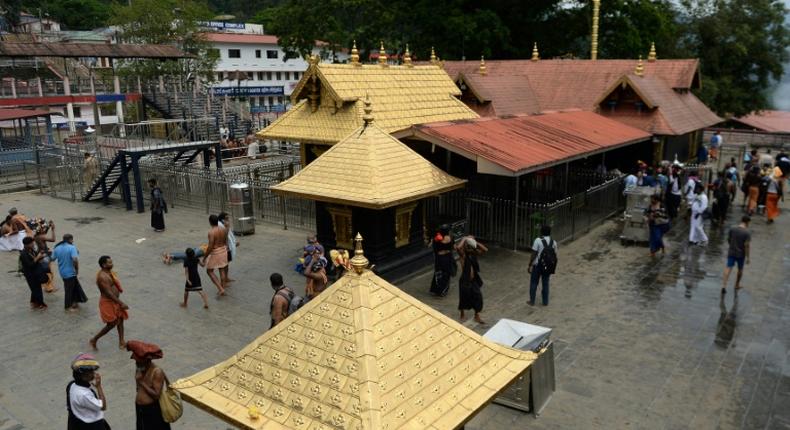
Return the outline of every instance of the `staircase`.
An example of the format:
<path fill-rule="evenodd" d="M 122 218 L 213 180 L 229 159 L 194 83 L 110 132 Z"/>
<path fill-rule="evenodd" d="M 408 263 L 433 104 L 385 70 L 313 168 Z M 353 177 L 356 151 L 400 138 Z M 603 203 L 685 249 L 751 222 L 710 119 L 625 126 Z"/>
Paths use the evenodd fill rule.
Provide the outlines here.
<path fill-rule="evenodd" d="M 101 200 L 108 201 L 110 195 L 120 183 L 121 181 L 125 163 L 124 163 L 126 155 L 123 151 L 120 151 L 103 172 L 94 182 L 82 197 L 82 201 L 90 201 Z"/>
<path fill-rule="evenodd" d="M 201 118 L 206 117 L 215 118 L 216 126 L 209 135 L 209 139 L 219 140 L 219 128 L 223 125 L 231 130 L 231 135 L 237 138 L 241 138 L 253 127 L 249 112 L 237 110 L 235 102 L 226 102 L 225 97 L 209 97 L 206 89 L 200 87 L 194 94 L 191 90 L 178 89 L 176 85 L 168 84 L 163 93 L 157 85 L 145 87 L 143 93 L 143 97 L 146 103 L 153 107 L 166 118 L 173 119 Z M 225 124 L 222 123 L 223 109 L 225 113 Z"/>

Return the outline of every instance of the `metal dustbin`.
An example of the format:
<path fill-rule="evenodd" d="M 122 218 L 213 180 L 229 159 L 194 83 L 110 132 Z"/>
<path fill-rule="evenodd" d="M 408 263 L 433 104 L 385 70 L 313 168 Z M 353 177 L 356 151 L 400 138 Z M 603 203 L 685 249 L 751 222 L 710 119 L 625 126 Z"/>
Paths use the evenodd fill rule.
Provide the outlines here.
<path fill-rule="evenodd" d="M 532 413 L 537 417 L 548 403 L 556 388 L 554 362 L 554 349 L 550 337 L 552 329 L 509 319 L 501 319 L 482 336 L 496 343 L 521 350 L 537 352 L 539 354 L 537 359 L 528 370 L 498 396 L 494 399 L 495 403 Z"/>
<path fill-rule="evenodd" d="M 252 188 L 246 183 L 235 183 L 229 186 L 229 203 L 231 215 L 233 222 L 233 230 L 235 234 L 242 235 L 253 234 L 255 231 L 254 214 L 252 200 Z"/>
<path fill-rule="evenodd" d="M 650 196 L 660 193 L 660 188 L 656 187 L 649 187 L 639 186 L 625 191 L 626 200 L 626 207 L 623 219 L 623 230 L 620 237 L 622 243 L 631 242 L 636 242 L 643 243 L 649 241 L 649 231 L 647 223 L 644 218 L 644 212 L 650 205 Z"/>

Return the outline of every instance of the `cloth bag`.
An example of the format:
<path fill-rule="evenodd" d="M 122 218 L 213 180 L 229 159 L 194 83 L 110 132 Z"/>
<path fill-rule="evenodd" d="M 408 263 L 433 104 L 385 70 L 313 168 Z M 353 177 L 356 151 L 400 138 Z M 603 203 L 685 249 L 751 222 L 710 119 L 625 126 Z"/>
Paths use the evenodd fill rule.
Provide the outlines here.
<path fill-rule="evenodd" d="M 174 423 L 183 415 L 183 406 L 181 398 L 177 391 L 171 387 L 167 376 L 164 377 L 167 385 L 160 395 L 159 402 L 163 420 L 168 423 Z"/>

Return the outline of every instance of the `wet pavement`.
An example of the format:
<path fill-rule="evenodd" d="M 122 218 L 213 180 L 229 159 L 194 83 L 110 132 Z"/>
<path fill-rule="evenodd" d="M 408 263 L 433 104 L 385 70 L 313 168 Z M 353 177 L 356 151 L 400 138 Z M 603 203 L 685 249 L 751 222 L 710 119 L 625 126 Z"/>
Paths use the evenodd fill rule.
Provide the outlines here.
<path fill-rule="evenodd" d="M 620 245 L 618 223 L 608 221 L 580 239 L 560 246 L 558 274 L 552 277 L 550 306 L 527 306 L 529 254 L 495 248 L 481 260 L 485 302 L 483 317 L 490 325 L 502 316 L 552 328 L 556 351 L 557 392 L 539 418 L 492 404 L 468 424 L 466 429 L 543 428 L 734 429 L 790 429 L 790 245 L 790 220 L 786 211 L 773 226 L 761 219 L 753 221 L 752 263 L 745 268 L 744 290 L 735 295 L 731 286 L 723 301 L 719 293 L 726 252 L 726 231 L 707 228 L 711 240 L 706 248 L 686 246 L 687 226 L 680 223 L 668 235 L 670 246 L 665 256 L 651 260 L 645 247 Z M 303 281 L 290 269 L 306 233 L 259 226 L 255 235 L 240 238 L 239 256 L 230 271 L 238 281 L 219 302 L 207 277 L 203 276 L 212 309 L 201 310 L 198 296 L 191 297 L 188 310 L 177 308 L 183 289 L 183 268 L 160 264 L 159 253 L 205 242 L 206 214 L 174 207 L 167 216 L 168 231 L 156 235 L 148 226 L 149 215 L 125 211 L 119 207 L 69 202 L 31 194 L 0 195 L 0 212 L 13 205 L 29 215 L 53 214 L 59 233 L 73 232 L 84 262 L 81 281 L 91 300 L 78 315 L 62 312 L 63 289 L 46 297 L 51 309 L 43 313 L 27 310 L 28 289 L 23 279 L 15 276 L 16 255 L 0 254 L 0 292 L 4 296 L 0 336 L 0 430 L 64 428 L 64 387 L 70 376 L 67 364 L 101 325 L 96 307 L 97 293 L 92 280 L 99 254 L 113 255 L 130 307 L 127 336 L 159 343 L 166 353 L 161 363 L 172 380 L 222 361 L 268 328 L 269 273 L 280 270 L 288 283 L 302 289 Z M 115 429 L 133 429 L 134 367 L 128 353 L 117 351 L 115 332 L 100 340 L 99 358 L 109 403 L 108 419 Z M 424 273 L 399 286 L 450 316 L 457 317 L 457 287 L 441 300 L 427 295 L 430 273 Z M 229 427 L 215 418 L 188 405 L 176 429 L 224 429 Z M 471 329 L 483 333 L 489 327 L 467 322 Z M 729 215 L 733 224 L 740 215 L 739 207 Z"/>

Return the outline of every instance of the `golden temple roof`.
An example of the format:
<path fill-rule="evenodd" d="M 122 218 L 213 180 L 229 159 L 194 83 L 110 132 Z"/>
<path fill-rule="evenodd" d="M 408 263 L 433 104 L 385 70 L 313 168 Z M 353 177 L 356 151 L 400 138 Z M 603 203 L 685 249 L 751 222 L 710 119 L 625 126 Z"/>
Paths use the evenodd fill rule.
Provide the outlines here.
<path fill-rule="evenodd" d="M 376 209 L 382 209 L 462 187 L 466 181 L 453 177 L 438 168 L 377 125 L 380 113 L 376 110 L 376 121 L 359 127 L 289 179 L 271 187 L 274 192 L 322 201 Z"/>
<path fill-rule="evenodd" d="M 293 108 L 257 134 L 262 138 L 329 144 L 334 144 L 362 124 L 362 100 L 367 93 L 376 106 L 378 126 L 390 134 L 414 125 L 432 122 L 475 118 L 479 116 L 456 98 L 461 92 L 445 71 L 436 65 L 406 66 L 390 66 L 317 63 L 310 66 L 292 93 Z M 315 105 L 305 102 L 315 95 L 317 101 Z"/>
<path fill-rule="evenodd" d="M 243 429 L 349 429 L 393 430 L 398 429 L 454 429 L 464 424 L 531 365 L 537 355 L 494 344 L 390 284 L 370 271 L 360 267 L 359 274 L 351 271 L 298 311 L 223 362 L 172 384 L 185 400 Z M 361 254 L 358 236 L 357 254 Z"/>

